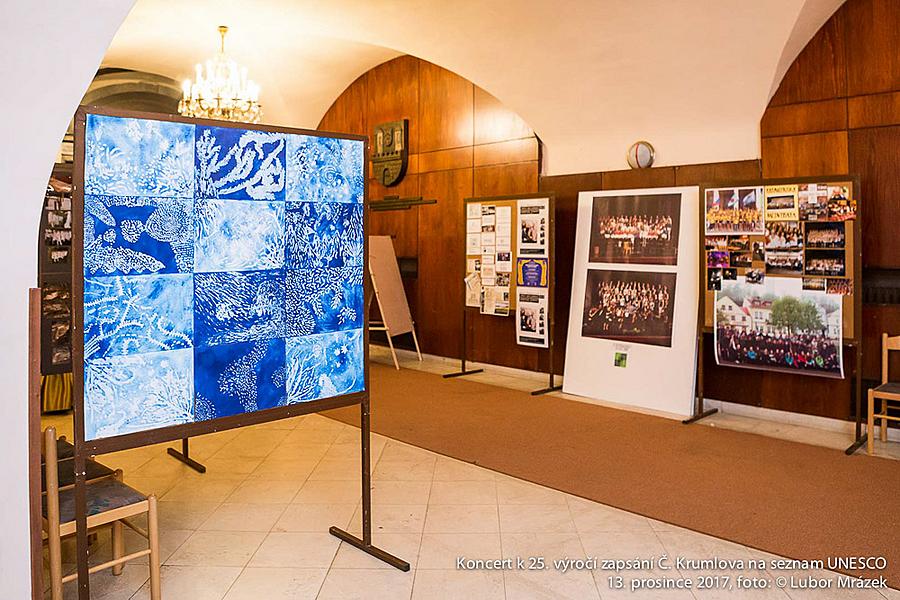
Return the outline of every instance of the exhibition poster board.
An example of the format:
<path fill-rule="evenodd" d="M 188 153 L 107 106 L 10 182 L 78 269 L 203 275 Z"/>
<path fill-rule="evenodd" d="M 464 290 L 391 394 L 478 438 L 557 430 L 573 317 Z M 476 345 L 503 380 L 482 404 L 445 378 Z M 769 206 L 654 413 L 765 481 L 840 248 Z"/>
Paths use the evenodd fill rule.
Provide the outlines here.
<path fill-rule="evenodd" d="M 698 289 L 697 246 L 700 224 L 695 209 L 699 195 L 697 187 L 662 188 L 584 192 L 579 193 L 572 290 L 563 391 L 576 395 L 678 415 L 690 415 L 694 396 Z"/>
<path fill-rule="evenodd" d="M 368 253 L 366 235 L 365 138 L 291 129 L 80 108 L 76 121 L 74 221 L 74 277 L 76 434 L 92 452 L 102 452 L 177 439 L 223 429 L 360 403 L 367 393 L 368 371 L 365 267 Z"/>
<path fill-rule="evenodd" d="M 703 303 L 704 326 L 712 328 L 716 361 L 719 365 L 834 378 L 844 378 L 844 344 L 855 337 L 857 291 L 853 281 L 858 272 L 857 256 L 859 243 L 856 194 L 852 178 L 846 176 L 703 186 L 702 204 L 705 223 L 701 283 L 705 288 Z"/>

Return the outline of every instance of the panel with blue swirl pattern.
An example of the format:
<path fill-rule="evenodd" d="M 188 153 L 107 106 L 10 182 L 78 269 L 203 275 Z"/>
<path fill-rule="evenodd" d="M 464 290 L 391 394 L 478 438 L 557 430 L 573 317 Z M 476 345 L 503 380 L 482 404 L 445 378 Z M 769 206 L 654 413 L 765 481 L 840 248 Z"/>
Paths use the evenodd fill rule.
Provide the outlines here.
<path fill-rule="evenodd" d="M 364 308 L 363 304 L 365 144 L 359 141 L 232 127 L 95 115 L 87 115 L 84 139 L 84 396 L 86 441 L 350 394 L 365 390 Z"/>

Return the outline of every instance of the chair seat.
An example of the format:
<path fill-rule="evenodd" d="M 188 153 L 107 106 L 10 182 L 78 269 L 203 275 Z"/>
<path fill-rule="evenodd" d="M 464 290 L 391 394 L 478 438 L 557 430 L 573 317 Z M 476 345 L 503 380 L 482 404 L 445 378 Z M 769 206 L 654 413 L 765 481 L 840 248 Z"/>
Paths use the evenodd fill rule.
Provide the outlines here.
<path fill-rule="evenodd" d="M 74 469 L 74 458 L 62 459 L 58 461 L 58 484 L 61 489 L 75 484 Z M 88 459 L 85 462 L 86 482 L 113 476 L 115 471 L 96 461 Z M 46 466 L 42 463 L 42 482 L 43 492 L 46 492 Z"/>
<path fill-rule="evenodd" d="M 62 460 L 72 458 L 74 457 L 74 445 L 64 439 L 57 439 L 56 446 L 57 444 L 57 460 Z M 43 453 L 42 452 L 41 459 L 42 466 L 45 461 Z"/>
<path fill-rule="evenodd" d="M 101 513 L 135 504 L 147 500 L 145 495 L 115 479 L 105 479 L 85 486 L 86 494 L 87 516 L 90 517 Z M 59 492 L 60 518 L 61 525 L 75 520 L 75 491 L 73 487 Z M 43 517 L 47 517 L 47 508 L 46 497 L 44 497 L 42 505 Z"/>
<path fill-rule="evenodd" d="M 872 389 L 876 392 L 881 392 L 893 394 L 900 394 L 900 383 L 892 382 L 887 382 L 889 383 L 884 383 Z"/>

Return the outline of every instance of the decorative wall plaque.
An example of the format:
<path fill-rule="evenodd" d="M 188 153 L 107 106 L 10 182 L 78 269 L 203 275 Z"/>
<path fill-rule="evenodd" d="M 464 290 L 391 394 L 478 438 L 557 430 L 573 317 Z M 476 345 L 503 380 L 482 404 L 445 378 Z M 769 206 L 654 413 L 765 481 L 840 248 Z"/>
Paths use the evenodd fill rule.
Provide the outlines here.
<path fill-rule="evenodd" d="M 374 177 L 386 187 L 396 186 L 403 179 L 408 165 L 408 119 L 380 124 L 374 127 L 373 138 L 372 157 Z"/>

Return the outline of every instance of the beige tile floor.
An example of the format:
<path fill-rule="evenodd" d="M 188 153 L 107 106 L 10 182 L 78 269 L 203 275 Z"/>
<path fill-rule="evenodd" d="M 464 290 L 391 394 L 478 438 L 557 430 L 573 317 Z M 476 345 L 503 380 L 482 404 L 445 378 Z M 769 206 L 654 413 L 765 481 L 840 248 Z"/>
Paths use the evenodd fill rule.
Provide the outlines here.
<path fill-rule="evenodd" d="M 127 483 L 159 497 L 163 595 L 164 600 L 401 599 L 682 598 L 846 598 L 900 600 L 900 593 L 893 590 L 858 593 L 778 589 L 774 582 L 785 573 L 766 570 L 720 571 L 671 570 L 613 571 L 601 568 L 558 571 L 552 561 L 590 557 L 631 559 L 661 557 L 769 559 L 774 557 L 750 548 L 655 521 L 432 453 L 379 435 L 372 435 L 374 540 L 377 545 L 411 562 L 411 572 L 401 573 L 327 534 L 329 525 L 360 531 L 359 430 L 317 414 L 194 438 L 191 443 L 192 455 L 207 465 L 208 472 L 201 476 L 166 455 L 163 444 L 103 456 L 102 461 L 124 470 Z M 145 561 L 129 564 L 118 578 L 105 571 L 91 577 L 93 599 L 148 599 L 148 569 Z M 756 578 L 768 587 L 763 590 L 629 590 L 631 582 L 660 577 L 697 579 L 700 575 Z M 477 559 L 523 558 L 530 567 L 544 560 L 545 569 L 457 570 L 457 557 Z M 109 534 L 101 532 L 92 550 L 92 562 L 103 562 L 110 554 Z M 52 417 L 44 420 L 63 433 L 71 432 L 70 417 Z M 67 572 L 73 569 L 73 544 L 67 541 L 64 554 Z M 128 549 L 141 547 L 142 538 L 129 538 Z M 75 598 L 74 584 L 65 588 L 66 598 Z M 624 590 L 610 585 L 621 576 Z M 835 573 L 816 574 L 834 582 Z"/>

